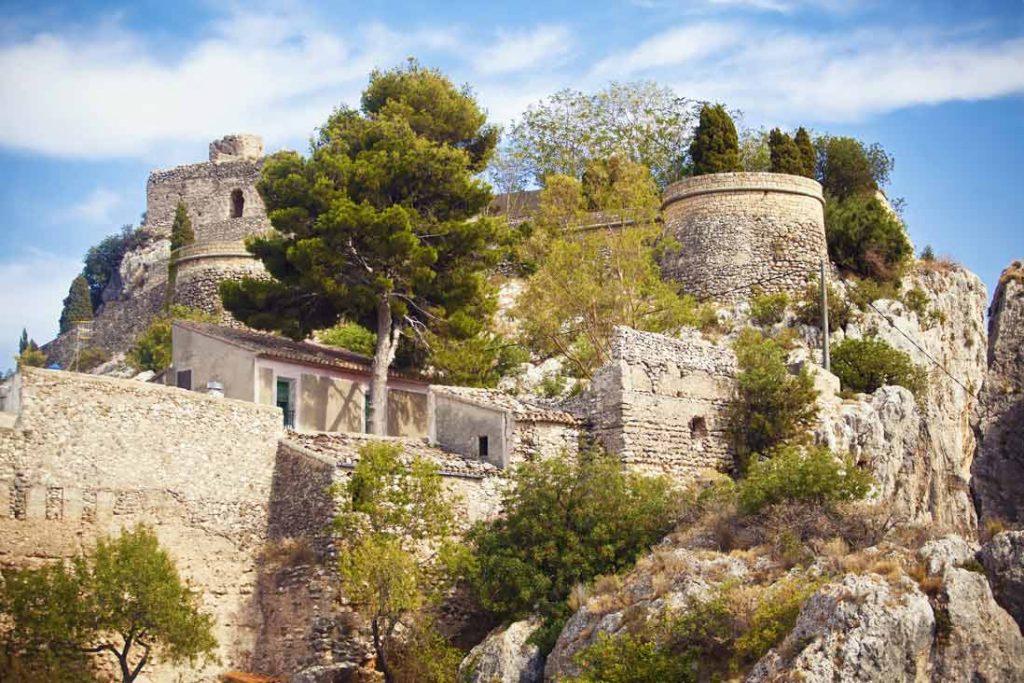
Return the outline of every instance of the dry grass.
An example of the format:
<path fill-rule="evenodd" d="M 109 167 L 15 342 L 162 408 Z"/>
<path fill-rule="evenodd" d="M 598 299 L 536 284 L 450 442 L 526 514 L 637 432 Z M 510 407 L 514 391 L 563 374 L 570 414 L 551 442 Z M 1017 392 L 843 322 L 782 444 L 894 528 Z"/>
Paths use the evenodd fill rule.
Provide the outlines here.
<path fill-rule="evenodd" d="M 1004 284 L 1012 280 L 1019 283 L 1024 284 L 1024 262 L 1018 261 L 1014 261 L 1007 269 L 1003 271 L 998 284 Z"/>
<path fill-rule="evenodd" d="M 986 517 L 981 530 L 982 541 L 987 542 L 999 534 L 1007 530 L 1007 525 L 1003 519 L 996 517 Z"/>
<path fill-rule="evenodd" d="M 917 266 L 918 270 L 923 273 L 938 273 L 945 274 L 961 268 L 960 264 L 951 257 L 947 255 L 943 255 L 929 260 L 917 260 Z"/>
<path fill-rule="evenodd" d="M 308 539 L 304 537 L 299 538 L 287 538 L 268 542 L 261 551 L 260 558 L 263 563 L 283 568 L 288 568 L 317 563 L 317 557 Z"/>

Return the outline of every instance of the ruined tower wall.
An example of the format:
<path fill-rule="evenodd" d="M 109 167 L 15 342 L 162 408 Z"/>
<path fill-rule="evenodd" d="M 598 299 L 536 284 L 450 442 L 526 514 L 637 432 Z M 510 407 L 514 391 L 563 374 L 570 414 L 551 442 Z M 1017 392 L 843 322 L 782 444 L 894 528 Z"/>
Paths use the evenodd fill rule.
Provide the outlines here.
<path fill-rule="evenodd" d="M 783 174 L 742 172 L 704 175 L 684 179 L 669 186 L 664 193 L 663 216 L 666 232 L 679 242 L 679 248 L 666 256 L 662 264 L 665 275 L 680 282 L 688 293 L 728 303 L 749 299 L 751 285 L 756 283 L 767 292 L 799 292 L 805 287 L 809 274 L 817 273 L 820 261 L 828 259 L 824 225 L 824 201 L 820 183 L 804 177 Z"/>

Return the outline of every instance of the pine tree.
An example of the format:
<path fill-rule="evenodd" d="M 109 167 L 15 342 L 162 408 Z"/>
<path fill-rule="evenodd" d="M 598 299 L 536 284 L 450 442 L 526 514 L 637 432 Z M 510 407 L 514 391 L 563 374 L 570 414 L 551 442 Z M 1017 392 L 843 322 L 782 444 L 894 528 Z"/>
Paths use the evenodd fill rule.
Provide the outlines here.
<path fill-rule="evenodd" d="M 701 109 L 699 123 L 690 147 L 693 175 L 727 172 L 742 171 L 742 166 L 739 154 L 738 137 L 734 123 L 722 104 L 712 105 L 706 104 Z"/>
<path fill-rule="evenodd" d="M 363 325 L 377 334 L 372 366 L 370 432 L 383 435 L 386 427 L 387 375 L 403 336 L 413 341 L 425 339 L 425 332 L 465 339 L 478 334 L 490 318 L 496 304 L 484 274 L 505 253 L 502 244 L 507 231 L 497 221 L 479 217 L 492 198 L 490 189 L 479 177 L 495 147 L 498 135 L 469 93 L 454 86 L 444 75 L 411 63 L 406 67 L 372 74 L 360 110 L 338 109 L 321 129 L 307 159 L 294 152 L 281 152 L 266 161 L 258 187 L 277 232 L 253 240 L 248 247 L 263 262 L 272 278 L 222 282 L 220 291 L 226 308 L 239 320 L 256 328 L 276 330 L 298 340 L 343 318 Z"/>
<path fill-rule="evenodd" d="M 177 205 L 174 219 L 171 231 L 171 251 L 192 243 L 196 240 L 191 221 L 188 215 L 187 208 L 184 201 L 179 201 Z"/>
<path fill-rule="evenodd" d="M 75 323 L 83 321 L 90 321 L 94 318 L 89 287 L 84 275 L 80 274 L 72 281 L 68 296 L 64 299 L 62 312 L 59 325 L 62 333 L 71 329 Z"/>
<path fill-rule="evenodd" d="M 23 329 L 19 341 L 18 353 L 20 354 L 24 352 L 29 346 L 29 338 L 27 334 L 27 329 L 23 327 Z"/>
<path fill-rule="evenodd" d="M 799 175 L 803 172 L 803 159 L 799 148 L 791 137 L 777 128 L 773 128 L 769 134 L 769 145 L 771 161 L 771 172 Z"/>
<path fill-rule="evenodd" d="M 817 158 L 817 153 L 807 130 L 803 127 L 799 127 L 796 132 L 794 137 L 794 141 L 800 152 L 802 164 L 799 174 L 811 178 L 816 178 Z"/>

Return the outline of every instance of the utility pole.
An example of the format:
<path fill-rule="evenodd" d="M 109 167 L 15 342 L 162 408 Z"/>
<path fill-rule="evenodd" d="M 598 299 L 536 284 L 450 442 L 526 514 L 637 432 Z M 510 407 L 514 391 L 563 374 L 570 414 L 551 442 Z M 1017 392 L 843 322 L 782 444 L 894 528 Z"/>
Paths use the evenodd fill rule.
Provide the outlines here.
<path fill-rule="evenodd" d="M 826 265 L 824 260 L 820 260 L 820 267 L 821 304 L 822 318 L 823 348 L 823 366 L 825 370 L 830 371 L 830 355 L 829 332 L 828 309 L 828 297 L 826 279 Z"/>

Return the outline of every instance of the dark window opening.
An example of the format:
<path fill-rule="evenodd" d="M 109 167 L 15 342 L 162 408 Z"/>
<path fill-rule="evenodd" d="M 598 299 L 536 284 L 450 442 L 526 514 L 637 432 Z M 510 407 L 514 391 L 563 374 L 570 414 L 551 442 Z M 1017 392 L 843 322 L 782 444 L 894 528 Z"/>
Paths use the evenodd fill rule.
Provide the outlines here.
<path fill-rule="evenodd" d="M 694 439 L 700 439 L 705 438 L 708 434 L 708 430 L 706 420 L 703 416 L 696 416 L 691 419 L 690 426 L 691 437 Z"/>
<path fill-rule="evenodd" d="M 232 212 L 231 216 L 234 218 L 239 218 L 243 216 L 244 206 L 244 195 L 240 189 L 232 191 L 231 197 L 232 207 Z"/>
<path fill-rule="evenodd" d="M 185 370 L 176 372 L 176 386 L 190 391 L 192 387 L 191 370 Z"/>
<path fill-rule="evenodd" d="M 283 423 L 286 428 L 295 429 L 295 411 L 292 394 L 293 381 L 290 379 L 278 379 L 276 383 L 276 403 L 277 407 L 281 408 L 283 415 Z"/>
<path fill-rule="evenodd" d="M 479 457 L 483 458 L 488 457 L 489 451 L 488 436 L 478 436 L 478 445 Z"/>

